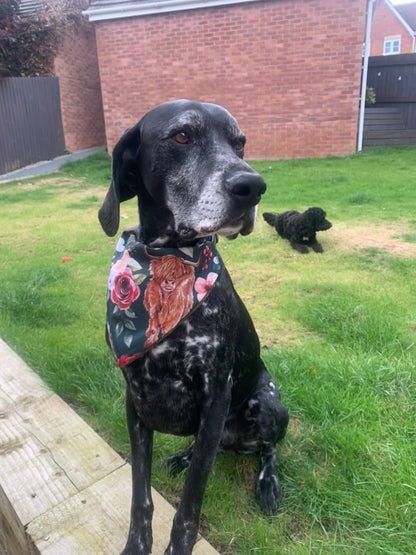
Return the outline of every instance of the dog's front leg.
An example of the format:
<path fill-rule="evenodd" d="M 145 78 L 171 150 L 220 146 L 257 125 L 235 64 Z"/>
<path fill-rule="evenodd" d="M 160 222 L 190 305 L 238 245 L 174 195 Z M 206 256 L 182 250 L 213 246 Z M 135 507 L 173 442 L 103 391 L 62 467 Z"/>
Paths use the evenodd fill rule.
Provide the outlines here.
<path fill-rule="evenodd" d="M 195 441 L 192 457 L 184 487 L 180 504 L 174 519 L 169 546 L 164 555 L 191 555 L 197 537 L 201 507 L 209 475 L 215 460 L 229 407 L 231 395 L 231 377 L 226 384 L 221 384 L 216 390 L 213 397 L 203 411 L 199 428 Z"/>
<path fill-rule="evenodd" d="M 315 252 L 319 253 L 323 252 L 323 249 L 321 245 L 317 240 L 316 233 L 313 233 L 308 236 L 306 243 L 309 247 L 311 247 Z"/>
<path fill-rule="evenodd" d="M 131 447 L 132 479 L 132 494 L 130 528 L 127 543 L 121 555 L 149 555 L 152 547 L 152 532 L 151 525 L 153 513 L 153 504 L 151 496 L 151 470 L 153 439 L 153 431 L 146 428 L 138 416 L 127 386 L 126 395 L 126 409 L 127 423 Z"/>
<path fill-rule="evenodd" d="M 303 254 L 307 254 L 309 252 L 307 247 L 303 244 L 303 239 L 301 238 L 295 238 L 297 239 L 292 239 L 291 238 L 290 243 L 293 249 Z"/>
<path fill-rule="evenodd" d="M 323 251 L 322 245 L 317 241 L 316 236 L 310 239 L 309 244 L 309 245 L 313 250 L 314 252 L 318 253 L 322 253 Z"/>

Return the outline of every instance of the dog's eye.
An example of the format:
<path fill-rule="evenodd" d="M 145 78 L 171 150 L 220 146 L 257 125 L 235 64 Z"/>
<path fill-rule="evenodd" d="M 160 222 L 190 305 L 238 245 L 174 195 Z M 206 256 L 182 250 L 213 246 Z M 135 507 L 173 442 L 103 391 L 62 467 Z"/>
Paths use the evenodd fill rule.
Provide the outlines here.
<path fill-rule="evenodd" d="M 246 140 L 241 140 L 237 141 L 234 148 L 235 148 L 235 151 L 238 156 L 242 157 L 244 153 L 245 141 Z"/>
<path fill-rule="evenodd" d="M 183 131 L 174 135 L 173 138 L 177 143 L 182 144 L 187 144 L 189 141 L 189 137 L 187 133 Z"/>

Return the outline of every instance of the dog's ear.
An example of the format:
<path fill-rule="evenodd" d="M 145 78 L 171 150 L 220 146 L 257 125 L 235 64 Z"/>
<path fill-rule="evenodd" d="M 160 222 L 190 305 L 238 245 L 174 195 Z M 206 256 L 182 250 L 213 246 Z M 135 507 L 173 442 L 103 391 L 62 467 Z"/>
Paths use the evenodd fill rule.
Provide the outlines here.
<path fill-rule="evenodd" d="M 140 132 L 139 123 L 136 126 L 126 131 L 122 136 L 115 146 L 112 155 L 112 178 L 110 186 L 102 206 L 99 211 L 98 216 L 103 229 L 107 235 L 114 236 L 117 232 L 119 227 L 120 209 L 120 203 L 137 195 L 140 178 L 138 168 L 138 162 L 137 160 L 140 148 Z"/>

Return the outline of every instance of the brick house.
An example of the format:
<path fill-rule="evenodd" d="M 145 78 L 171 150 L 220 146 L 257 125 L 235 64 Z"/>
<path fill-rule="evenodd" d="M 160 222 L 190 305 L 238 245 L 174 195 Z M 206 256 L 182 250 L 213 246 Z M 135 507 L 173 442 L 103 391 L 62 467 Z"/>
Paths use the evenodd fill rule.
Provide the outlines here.
<path fill-rule="evenodd" d="M 62 120 L 66 149 L 73 151 L 85 149 L 92 147 L 106 145 L 104 120 L 94 27 L 86 21 L 79 25 L 71 27 L 66 34 L 55 59 L 55 75 L 59 78 Z"/>
<path fill-rule="evenodd" d="M 388 0 L 379 0 L 375 12 L 372 24 L 371 35 L 371 48 L 370 55 L 375 56 L 399 54 L 406 54 L 416 52 L 416 1 L 408 4 L 398 4 L 394 5 Z"/>
<path fill-rule="evenodd" d="M 94 26 L 84 17 L 78 24 L 69 26 L 54 62 L 54 73 L 59 79 L 60 98 L 62 121 L 65 143 L 65 148 L 72 151 L 85 149 L 96 146 L 103 146 L 105 142 L 105 133 L 100 84 Z M 19 13 L 21 17 L 32 16 L 45 5 L 45 0 L 19 0 Z M 60 0 L 55 0 L 58 4 Z"/>
<path fill-rule="evenodd" d="M 147 110 L 164 101 L 179 98 L 187 98 L 217 103 L 226 107 L 237 119 L 248 138 L 247 156 L 256 159 L 344 155 L 355 151 L 356 145 L 363 43 L 365 27 L 366 0 L 223 0 L 165 0 L 159 1 L 93 0 L 86 13 L 95 27 L 107 141 L 109 152 L 124 130 L 136 122 Z"/>

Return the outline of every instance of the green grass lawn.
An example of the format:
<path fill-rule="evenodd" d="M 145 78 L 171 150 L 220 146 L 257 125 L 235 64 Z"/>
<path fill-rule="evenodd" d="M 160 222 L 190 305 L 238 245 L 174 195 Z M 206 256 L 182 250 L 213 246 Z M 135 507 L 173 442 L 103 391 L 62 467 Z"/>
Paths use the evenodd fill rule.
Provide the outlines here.
<path fill-rule="evenodd" d="M 282 507 L 274 518 L 262 516 L 253 497 L 258 463 L 255 457 L 219 455 L 208 484 L 201 524 L 203 535 L 224 554 L 304 554 L 308 553 L 413 554 L 416 543 L 416 347 L 416 149 L 398 149 L 373 149 L 352 157 L 252 163 L 269 184 L 259 209 L 257 228 L 252 235 L 232 241 L 220 240 L 219 248 L 240 294 L 252 315 L 263 345 L 262 356 L 281 389 L 283 401 L 291 413 L 291 422 L 277 462 L 283 489 Z M 104 342 L 105 297 L 108 271 L 117 238 L 107 238 L 99 226 L 96 215 L 110 181 L 110 161 L 103 152 L 81 162 L 72 163 L 53 175 L 0 185 L 0 271 L 0 336 L 101 434 L 116 449 L 128 457 L 129 447 L 125 424 L 123 379 Z M 323 206 L 334 228 L 319 235 L 325 253 L 302 255 L 292 250 L 261 218 L 262 211 L 303 210 L 312 205 Z M 163 460 L 189 443 L 188 439 L 156 434 L 154 451 L 153 484 L 172 504 L 179 500 L 184 477 L 171 478 L 164 469 Z M 134 200 L 122 205 L 121 229 L 137 224 L 137 210 Z M 73 261 L 62 263 L 62 257 L 71 257 Z"/>

